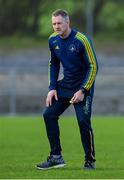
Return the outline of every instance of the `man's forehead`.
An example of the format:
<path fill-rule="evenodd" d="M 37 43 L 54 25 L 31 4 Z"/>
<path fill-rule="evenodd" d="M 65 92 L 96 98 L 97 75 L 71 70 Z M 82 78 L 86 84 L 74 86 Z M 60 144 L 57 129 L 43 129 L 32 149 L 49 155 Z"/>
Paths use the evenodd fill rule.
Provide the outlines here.
<path fill-rule="evenodd" d="M 60 15 L 56 16 L 52 16 L 52 21 L 63 21 L 65 19 Z"/>

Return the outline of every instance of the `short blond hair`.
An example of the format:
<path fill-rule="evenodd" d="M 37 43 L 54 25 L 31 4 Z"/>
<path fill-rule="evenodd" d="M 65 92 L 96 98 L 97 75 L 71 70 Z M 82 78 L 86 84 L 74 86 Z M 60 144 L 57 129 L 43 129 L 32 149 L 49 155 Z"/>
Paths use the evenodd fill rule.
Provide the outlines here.
<path fill-rule="evenodd" d="M 52 14 L 52 16 L 56 16 L 55 17 L 60 15 L 61 16 L 67 21 L 69 21 L 69 16 L 67 11 L 62 9 L 59 9 L 55 10 Z"/>

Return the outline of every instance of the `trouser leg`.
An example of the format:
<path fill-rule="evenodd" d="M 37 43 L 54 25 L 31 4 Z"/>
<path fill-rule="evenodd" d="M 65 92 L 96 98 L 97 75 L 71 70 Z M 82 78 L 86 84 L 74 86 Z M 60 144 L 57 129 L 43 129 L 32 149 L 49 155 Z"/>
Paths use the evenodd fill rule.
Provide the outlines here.
<path fill-rule="evenodd" d="M 58 155 L 61 154 L 61 149 L 62 151 L 60 141 L 60 134 L 58 122 L 59 116 L 66 110 L 69 105 L 69 101 L 70 100 L 66 99 L 59 98 L 58 101 L 54 100 L 53 99 L 52 106 L 48 107 L 47 106 L 43 114 L 44 119 L 45 123 L 46 129 L 47 134 L 50 145 L 51 150 L 50 154 L 54 155 Z"/>
<path fill-rule="evenodd" d="M 85 154 L 85 159 L 88 160 L 95 160 L 95 155 L 94 142 L 94 138 L 93 131 L 91 125 L 91 116 L 92 102 L 93 94 L 89 92 L 88 92 L 85 96 L 83 101 L 76 104 L 74 104 L 74 106 L 76 113 L 77 118 L 80 131 L 81 139 Z"/>

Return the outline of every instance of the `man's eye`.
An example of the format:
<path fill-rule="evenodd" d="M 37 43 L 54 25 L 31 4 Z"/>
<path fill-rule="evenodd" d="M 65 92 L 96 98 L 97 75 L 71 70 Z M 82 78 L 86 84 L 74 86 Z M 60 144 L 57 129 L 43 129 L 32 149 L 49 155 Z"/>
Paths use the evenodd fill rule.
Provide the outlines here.
<path fill-rule="evenodd" d="M 53 26 L 57 25 L 61 25 L 63 23 L 53 23 Z"/>

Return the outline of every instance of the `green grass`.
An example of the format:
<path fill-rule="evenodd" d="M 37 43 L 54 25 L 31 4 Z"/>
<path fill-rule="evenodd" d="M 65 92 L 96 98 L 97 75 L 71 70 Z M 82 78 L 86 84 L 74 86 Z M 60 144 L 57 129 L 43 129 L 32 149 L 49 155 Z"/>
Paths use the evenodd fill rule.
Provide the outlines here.
<path fill-rule="evenodd" d="M 47 37 L 46 39 L 44 38 L 37 38 L 21 36 L 20 37 L 18 36 L 7 36 L 9 37 L 5 36 L 6 37 L 2 36 L 4 37 L 0 37 L 0 49 L 3 49 L 1 50 L 6 49 L 4 50 L 8 49 L 12 49 L 16 50 L 16 49 L 18 50 L 28 48 L 40 48 L 49 46 L 47 44 Z"/>
<path fill-rule="evenodd" d="M 24 117 L 13 117 L 1 116 L 0 119 L 0 178 L 3 179 L 27 179 L 25 178 L 31 179 L 35 178 L 40 179 L 96 179 L 102 179 L 106 178 L 113 179 L 119 179 L 124 178 L 124 140 L 123 142 L 124 134 L 124 117 L 94 117 L 92 122 L 95 133 L 96 155 L 96 170 L 90 171 L 84 170 L 80 168 L 83 164 L 83 150 L 81 144 L 79 132 L 75 117 L 62 117 L 60 120 L 61 140 L 63 149 L 63 155 L 67 165 L 61 169 L 56 169 L 48 170 L 44 171 L 36 170 L 35 165 L 40 162 L 46 159 L 46 157 L 49 153 L 49 146 L 46 135 L 45 128 L 43 121 L 40 117 L 35 116 L 29 117 L 30 116 Z"/>

